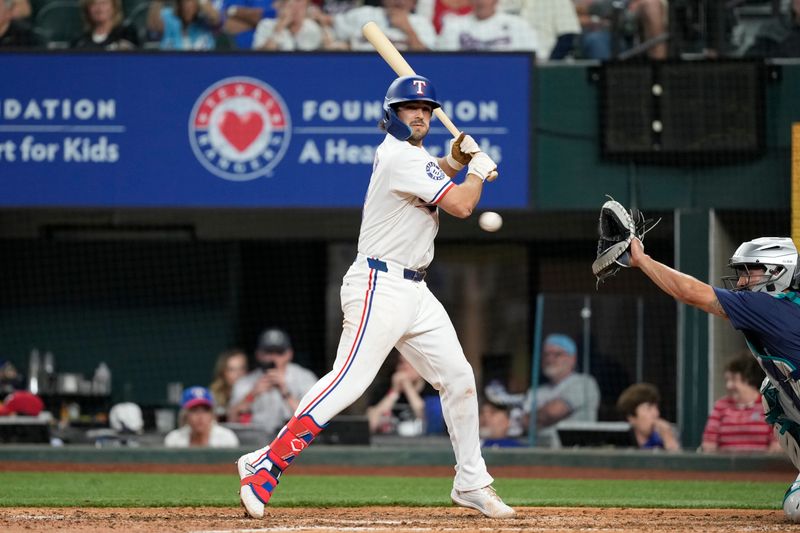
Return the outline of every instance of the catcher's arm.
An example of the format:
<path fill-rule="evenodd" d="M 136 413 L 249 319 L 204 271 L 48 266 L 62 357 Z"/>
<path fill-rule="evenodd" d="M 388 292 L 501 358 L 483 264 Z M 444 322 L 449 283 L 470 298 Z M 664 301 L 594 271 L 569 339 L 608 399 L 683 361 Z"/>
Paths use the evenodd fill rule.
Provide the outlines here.
<path fill-rule="evenodd" d="M 727 315 L 717 298 L 715 292 L 711 286 L 692 277 L 669 267 L 653 259 L 644 252 L 643 244 L 635 237 L 630 244 L 631 259 L 630 266 L 638 268 L 660 288 L 666 293 L 685 304 L 691 305 L 709 313 L 725 318 Z"/>

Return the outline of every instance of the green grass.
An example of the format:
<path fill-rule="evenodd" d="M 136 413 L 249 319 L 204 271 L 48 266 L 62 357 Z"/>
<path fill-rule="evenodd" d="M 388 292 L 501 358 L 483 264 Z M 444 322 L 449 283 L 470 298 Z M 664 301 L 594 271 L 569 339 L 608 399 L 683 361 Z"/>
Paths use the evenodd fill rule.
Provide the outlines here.
<path fill-rule="evenodd" d="M 221 507 L 238 505 L 238 481 L 234 476 L 220 475 L 141 474 L 134 473 L 0 472 L 0 507 L 19 506 L 43 507 L 54 506 L 80 506 L 89 507 L 214 506 Z M 567 480 L 538 479 L 499 479 L 494 484 L 507 503 L 517 506 L 563 506 L 779 509 L 785 488 L 784 484 L 757 482 L 681 481 Z M 377 505 L 438 506 L 448 505 L 452 480 L 445 478 L 294 476 L 290 474 L 285 477 L 270 504 L 276 506 L 354 506 Z"/>

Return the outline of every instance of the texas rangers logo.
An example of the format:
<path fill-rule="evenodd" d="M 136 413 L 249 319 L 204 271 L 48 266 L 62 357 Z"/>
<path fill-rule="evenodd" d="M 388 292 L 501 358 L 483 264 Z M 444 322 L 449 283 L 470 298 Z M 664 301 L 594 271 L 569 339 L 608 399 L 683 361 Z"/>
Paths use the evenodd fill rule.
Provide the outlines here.
<path fill-rule="evenodd" d="M 234 77 L 221 80 L 206 90 L 196 101 L 189 119 L 189 135 L 192 149 L 199 162 L 213 174 L 221 178 L 234 181 L 247 181 L 271 174 L 273 169 L 282 159 L 288 147 L 291 135 L 290 118 L 287 107 L 278 92 L 262 81 L 246 77 Z"/>
<path fill-rule="evenodd" d="M 437 163 L 431 161 L 427 163 L 426 168 L 426 172 L 429 177 L 430 178 L 437 181 L 441 180 L 445 177 L 444 173 Z"/>

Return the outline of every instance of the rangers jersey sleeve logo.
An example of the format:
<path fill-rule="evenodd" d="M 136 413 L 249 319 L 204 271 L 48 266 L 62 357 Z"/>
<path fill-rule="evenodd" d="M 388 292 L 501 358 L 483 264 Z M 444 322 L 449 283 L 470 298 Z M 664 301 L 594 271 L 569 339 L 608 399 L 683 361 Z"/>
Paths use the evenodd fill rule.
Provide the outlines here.
<path fill-rule="evenodd" d="M 426 172 L 429 178 L 436 181 L 440 181 L 446 177 L 445 173 L 443 171 L 436 162 L 431 161 L 427 163 L 426 168 Z"/>

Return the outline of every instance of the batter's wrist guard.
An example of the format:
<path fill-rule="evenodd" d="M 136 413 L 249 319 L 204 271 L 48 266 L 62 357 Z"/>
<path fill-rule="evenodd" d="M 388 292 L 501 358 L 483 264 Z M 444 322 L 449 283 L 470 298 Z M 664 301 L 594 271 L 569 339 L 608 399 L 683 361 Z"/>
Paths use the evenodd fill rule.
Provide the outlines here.
<path fill-rule="evenodd" d="M 448 153 L 446 157 L 447 164 L 452 168 L 457 171 L 461 171 L 464 167 L 465 165 L 457 161 L 452 155 Z"/>

